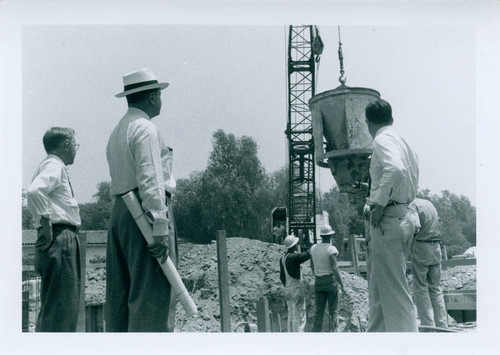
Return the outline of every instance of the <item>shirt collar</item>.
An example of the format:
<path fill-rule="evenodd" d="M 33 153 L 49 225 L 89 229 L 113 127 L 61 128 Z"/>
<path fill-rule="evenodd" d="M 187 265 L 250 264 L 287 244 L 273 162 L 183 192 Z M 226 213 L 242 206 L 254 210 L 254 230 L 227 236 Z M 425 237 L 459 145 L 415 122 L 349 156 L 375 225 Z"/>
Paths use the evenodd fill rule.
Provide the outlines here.
<path fill-rule="evenodd" d="M 68 171 L 68 166 L 65 165 L 61 158 L 56 155 L 52 154 L 48 154 L 46 159 L 54 159 L 61 163 L 66 171 L 67 173 Z"/>
<path fill-rule="evenodd" d="M 392 127 L 392 125 L 386 125 L 388 126 L 384 126 L 380 128 L 379 129 L 376 133 L 375 136 L 376 137 L 380 134 L 381 134 L 386 131 L 391 129 Z"/>
<path fill-rule="evenodd" d="M 61 163 L 61 164 L 65 165 L 61 158 L 54 154 L 50 154 L 50 152 L 47 156 L 47 159 L 55 159 Z"/>
<path fill-rule="evenodd" d="M 137 115 L 143 117 L 147 117 L 145 118 L 150 119 L 149 115 L 147 114 L 143 111 L 137 108 L 133 107 L 129 107 L 127 113 L 128 114 L 133 115 Z"/>

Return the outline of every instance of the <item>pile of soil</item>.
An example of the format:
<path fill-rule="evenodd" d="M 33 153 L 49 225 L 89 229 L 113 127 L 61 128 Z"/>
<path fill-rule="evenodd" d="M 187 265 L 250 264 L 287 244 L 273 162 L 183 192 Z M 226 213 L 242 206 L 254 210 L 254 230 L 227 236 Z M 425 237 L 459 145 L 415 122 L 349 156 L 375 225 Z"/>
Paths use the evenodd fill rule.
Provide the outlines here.
<path fill-rule="evenodd" d="M 476 289 L 476 265 L 471 265 L 467 266 L 458 266 L 448 269 L 442 271 L 441 280 L 441 286 L 443 291 L 466 290 Z"/>
<path fill-rule="evenodd" d="M 279 278 L 279 261 L 285 250 L 280 245 L 242 238 L 227 238 L 228 279 L 231 321 L 231 330 L 242 331 L 245 324 L 257 325 L 257 302 L 267 297 L 273 331 L 286 331 L 286 321 L 287 313 L 283 287 Z M 179 244 L 179 273 L 187 289 L 198 308 L 198 314 L 193 317 L 187 317 L 179 302 L 177 305 L 175 327 L 176 332 L 221 332 L 216 242 L 209 244 Z M 368 315 L 368 289 L 366 280 L 361 277 L 341 271 L 346 293 L 340 295 L 338 310 L 339 314 L 338 332 L 358 332 L 366 330 Z M 443 271 L 441 284 L 444 290 L 471 289 L 476 288 L 476 266 L 460 266 Z M 105 268 L 87 269 L 86 296 L 86 304 L 104 303 L 105 299 Z M 306 302 L 307 324 L 306 331 L 310 330 L 314 320 L 315 306 L 313 276 L 307 261 L 302 268 L 306 289 Z M 328 318 L 325 311 L 324 331 L 328 329 Z"/>
<path fill-rule="evenodd" d="M 227 238 L 228 275 L 231 321 L 232 331 L 240 331 L 242 323 L 257 324 L 257 301 L 267 298 L 272 316 L 273 330 L 278 331 L 281 322 L 281 330 L 285 332 L 287 311 L 283 288 L 280 281 L 279 261 L 285 250 L 279 245 L 243 238 Z M 220 323 L 220 315 L 216 243 L 206 245 L 191 245 L 185 249 L 185 253 L 180 249 L 179 272 L 199 311 L 197 316 L 188 318 L 180 306 L 177 307 L 175 332 L 219 332 L 221 328 Z M 360 277 L 341 272 L 346 292 L 339 297 L 339 331 L 354 332 L 366 329 L 368 310 L 367 281 Z M 306 310 L 309 330 L 314 320 L 314 290 L 312 273 L 307 261 L 302 268 L 306 289 Z M 328 329 L 326 316 L 324 329 Z"/>

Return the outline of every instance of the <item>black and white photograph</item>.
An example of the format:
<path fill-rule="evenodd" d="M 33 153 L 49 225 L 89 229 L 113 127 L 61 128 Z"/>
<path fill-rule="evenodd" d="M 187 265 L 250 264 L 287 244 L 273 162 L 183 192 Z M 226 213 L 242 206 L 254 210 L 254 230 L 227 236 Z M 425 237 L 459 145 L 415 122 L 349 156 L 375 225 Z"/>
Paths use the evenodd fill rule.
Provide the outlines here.
<path fill-rule="evenodd" d="M 497 353 L 498 291 L 494 276 L 497 245 L 494 202 L 499 200 L 496 167 L 498 68 L 499 4 L 487 2 L 386 2 L 356 7 L 334 1 L 298 4 L 283 2 L 193 2 L 183 5 L 167 1 L 72 4 L 44 2 L 1 5 L 1 136 L 1 300 L 0 345 L 7 354 L 121 353 L 230 354 L 323 353 L 338 351 L 355 354 Z"/>

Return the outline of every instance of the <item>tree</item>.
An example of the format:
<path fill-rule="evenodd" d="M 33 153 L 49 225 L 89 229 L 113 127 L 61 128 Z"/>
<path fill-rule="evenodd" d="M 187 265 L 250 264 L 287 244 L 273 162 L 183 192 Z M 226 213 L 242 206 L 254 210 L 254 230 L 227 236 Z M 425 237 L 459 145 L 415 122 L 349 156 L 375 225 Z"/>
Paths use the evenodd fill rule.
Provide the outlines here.
<path fill-rule="evenodd" d="M 362 214 L 362 207 L 364 204 L 364 199 L 361 199 L 346 193 L 341 193 L 337 187 L 333 187 L 331 190 L 323 194 L 321 198 L 321 204 L 320 208 L 328 212 L 332 229 L 336 232 L 333 239 L 335 245 L 338 249 L 341 255 L 343 252 L 342 247 L 344 239 L 353 234 L 364 235 L 364 220 Z"/>
<path fill-rule="evenodd" d="M 93 196 L 97 200 L 94 202 L 85 203 L 80 205 L 80 216 L 82 221 L 81 230 L 107 230 L 112 204 L 110 189 L 111 183 L 108 181 L 104 181 L 97 184 L 97 192 Z"/>
<path fill-rule="evenodd" d="M 476 245 L 476 212 L 475 207 L 471 205 L 470 200 L 466 197 L 462 195 L 457 195 L 452 193 L 447 190 L 442 191 L 440 195 L 431 195 L 428 189 L 419 192 L 418 197 L 425 198 L 431 201 L 435 206 L 442 223 L 442 234 L 441 238 L 442 242 L 447 248 L 447 253 L 449 257 L 463 253 L 468 248 L 472 245 Z"/>
<path fill-rule="evenodd" d="M 33 219 L 27 207 L 27 192 L 24 188 L 22 191 L 22 229 L 24 230 L 28 230 L 33 229 Z"/>
<path fill-rule="evenodd" d="M 202 222 L 201 199 L 204 198 L 201 192 L 200 186 L 201 182 L 202 172 L 193 172 L 188 179 L 180 179 L 176 181 L 176 191 L 173 197 L 173 211 L 177 230 L 177 234 L 180 239 L 189 239 L 203 242 L 207 242 L 211 239 L 207 232 Z"/>
<path fill-rule="evenodd" d="M 274 207 L 286 205 L 287 183 L 286 169 L 282 168 L 271 174 L 267 175 L 257 155 L 257 144 L 252 138 L 244 136 L 239 138 L 220 130 L 213 133 L 213 149 L 210 154 L 207 167 L 204 171 L 191 174 L 188 179 L 180 179 L 177 183 L 176 192 L 174 196 L 174 211 L 177 229 L 180 238 L 191 238 L 198 241 L 207 241 L 214 238 L 216 230 L 225 230 L 229 237 L 236 236 L 269 241 L 271 230 L 271 212 Z"/>
<path fill-rule="evenodd" d="M 237 138 L 232 134 L 227 134 L 218 129 L 213 135 L 213 149 L 210 155 L 208 165 L 201 179 L 201 193 L 204 197 L 201 202 L 201 208 L 202 218 L 209 234 L 214 235 L 216 230 L 224 229 L 229 236 L 237 236 L 255 239 L 261 237 L 259 225 L 262 221 L 261 216 L 263 212 L 256 209 L 255 203 L 258 190 L 265 184 L 265 173 L 257 155 L 257 144 L 252 138 L 245 136 Z"/>

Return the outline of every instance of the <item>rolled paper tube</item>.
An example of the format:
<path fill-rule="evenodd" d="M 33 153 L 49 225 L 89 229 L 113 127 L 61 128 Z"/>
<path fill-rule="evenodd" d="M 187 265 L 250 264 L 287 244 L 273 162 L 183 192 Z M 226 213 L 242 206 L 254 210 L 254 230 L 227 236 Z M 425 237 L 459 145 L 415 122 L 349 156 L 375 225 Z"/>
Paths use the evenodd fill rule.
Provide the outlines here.
<path fill-rule="evenodd" d="M 176 269 L 170 258 L 168 257 L 164 264 L 161 263 L 161 258 L 157 258 L 157 259 L 164 274 L 167 278 L 180 302 L 188 316 L 194 316 L 197 312 L 197 308 L 194 302 L 190 296 Z M 146 218 L 142 208 L 134 193 L 132 191 L 122 196 L 122 197 L 148 244 L 152 244 L 154 241 L 153 234 L 153 230 L 151 225 Z"/>

